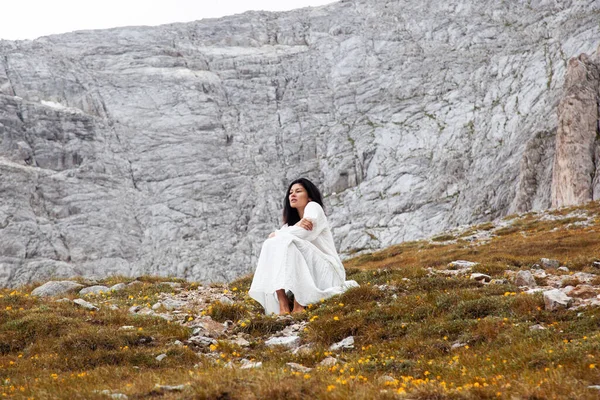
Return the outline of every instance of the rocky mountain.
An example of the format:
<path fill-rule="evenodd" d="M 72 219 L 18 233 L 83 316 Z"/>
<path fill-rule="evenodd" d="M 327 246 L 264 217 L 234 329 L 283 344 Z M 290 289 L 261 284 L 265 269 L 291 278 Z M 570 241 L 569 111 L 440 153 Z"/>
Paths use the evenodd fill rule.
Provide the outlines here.
<path fill-rule="evenodd" d="M 576 203 L 599 197 L 598 150 L 598 57 L 600 4 L 594 0 L 471 1 L 352 0 L 282 13 L 250 12 L 226 18 L 160 26 L 76 32 L 28 41 L 0 41 L 0 285 L 15 285 L 51 277 L 153 274 L 172 275 L 204 281 L 227 280 L 252 271 L 263 239 L 279 225 L 282 199 L 289 180 L 307 175 L 322 188 L 338 247 L 345 254 L 431 235 L 454 226 L 488 220 L 511 213 Z"/>

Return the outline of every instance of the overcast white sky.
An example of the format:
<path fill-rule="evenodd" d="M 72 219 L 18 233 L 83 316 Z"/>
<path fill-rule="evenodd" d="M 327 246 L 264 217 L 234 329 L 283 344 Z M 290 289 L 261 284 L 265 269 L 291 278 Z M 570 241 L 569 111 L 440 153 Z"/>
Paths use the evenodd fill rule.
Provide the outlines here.
<path fill-rule="evenodd" d="M 336 0 L 135 0 L 2 0 L 0 4 L 0 39 L 16 40 L 36 38 L 42 36 L 86 29 L 98 29 L 136 25 L 157 25 L 175 22 L 185 22 L 207 18 L 212 18 L 241 13 L 248 10 L 282 11 L 309 6 L 318 6 L 331 3 Z"/>

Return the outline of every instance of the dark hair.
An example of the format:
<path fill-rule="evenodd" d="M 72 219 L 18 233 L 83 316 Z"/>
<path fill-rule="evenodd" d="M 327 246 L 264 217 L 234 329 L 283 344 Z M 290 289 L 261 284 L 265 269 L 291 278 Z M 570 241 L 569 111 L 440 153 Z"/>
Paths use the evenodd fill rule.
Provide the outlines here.
<path fill-rule="evenodd" d="M 291 182 L 285 194 L 284 201 L 283 218 L 283 222 L 288 224 L 289 227 L 297 223 L 300 219 L 298 212 L 295 208 L 292 208 L 289 199 L 289 194 L 291 189 L 294 184 L 298 184 L 302 185 L 307 192 L 309 199 L 319 204 L 324 209 L 323 201 L 322 196 L 319 190 L 312 182 L 305 178 L 300 178 Z"/>

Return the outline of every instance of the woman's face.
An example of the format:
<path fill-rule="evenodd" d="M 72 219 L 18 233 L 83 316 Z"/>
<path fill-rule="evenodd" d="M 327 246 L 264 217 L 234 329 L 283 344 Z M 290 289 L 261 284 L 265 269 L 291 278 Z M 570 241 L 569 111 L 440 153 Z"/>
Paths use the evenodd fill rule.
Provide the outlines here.
<path fill-rule="evenodd" d="M 304 209 L 307 203 L 311 201 L 305 188 L 301 184 L 297 183 L 291 186 L 289 197 L 289 201 L 292 208 L 300 209 Z"/>

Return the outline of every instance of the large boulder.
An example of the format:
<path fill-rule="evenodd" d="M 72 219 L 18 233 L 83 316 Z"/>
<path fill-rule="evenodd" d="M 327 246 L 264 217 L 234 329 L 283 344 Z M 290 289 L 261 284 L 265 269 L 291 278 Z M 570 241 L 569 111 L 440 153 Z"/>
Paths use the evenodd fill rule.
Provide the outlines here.
<path fill-rule="evenodd" d="M 553 289 L 544 292 L 543 295 L 545 305 L 545 309 L 551 311 L 555 310 L 568 308 L 572 301 L 572 298 L 568 296 L 559 289 Z"/>
<path fill-rule="evenodd" d="M 32 296 L 48 297 L 55 296 L 59 296 L 76 290 L 85 287 L 77 282 L 69 281 L 50 281 L 34 289 L 31 293 Z"/>

